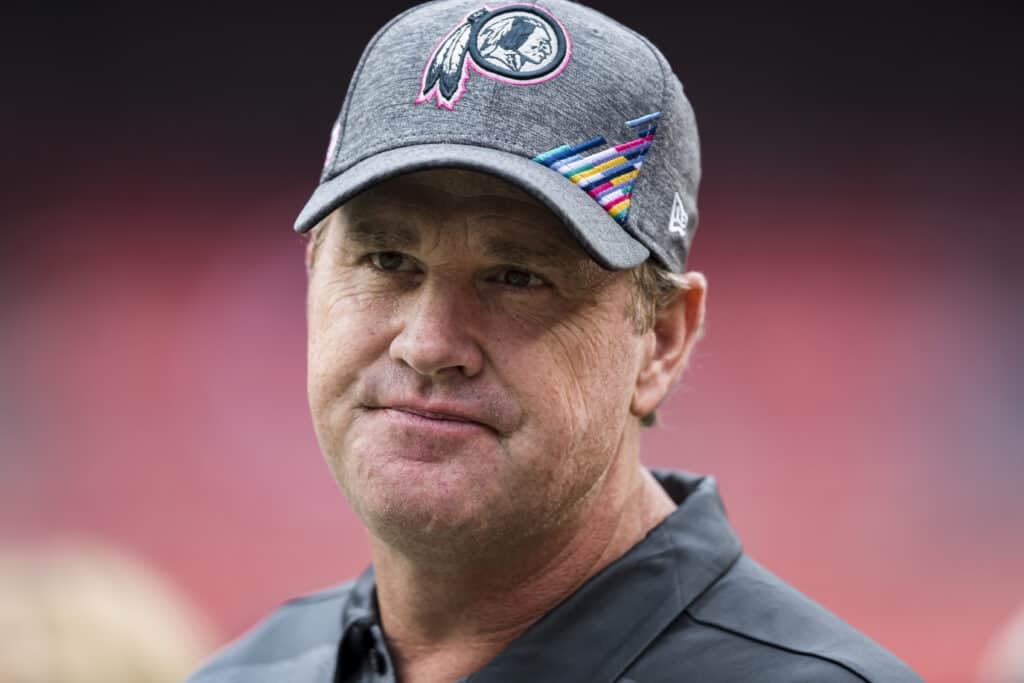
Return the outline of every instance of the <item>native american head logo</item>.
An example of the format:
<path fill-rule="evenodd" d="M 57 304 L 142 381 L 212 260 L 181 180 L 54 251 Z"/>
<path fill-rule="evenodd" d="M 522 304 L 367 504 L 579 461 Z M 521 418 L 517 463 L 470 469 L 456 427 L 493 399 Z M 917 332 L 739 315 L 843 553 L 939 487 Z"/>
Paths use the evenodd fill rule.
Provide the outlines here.
<path fill-rule="evenodd" d="M 564 69 L 571 55 L 571 45 L 564 27 L 547 11 L 535 5 L 515 4 L 492 10 L 484 7 L 470 14 L 454 28 L 432 53 L 423 74 L 420 91 L 416 99 L 417 104 L 436 99 L 437 106 L 451 110 L 465 92 L 470 68 L 483 76 L 514 85 L 532 85 L 552 79 Z"/>

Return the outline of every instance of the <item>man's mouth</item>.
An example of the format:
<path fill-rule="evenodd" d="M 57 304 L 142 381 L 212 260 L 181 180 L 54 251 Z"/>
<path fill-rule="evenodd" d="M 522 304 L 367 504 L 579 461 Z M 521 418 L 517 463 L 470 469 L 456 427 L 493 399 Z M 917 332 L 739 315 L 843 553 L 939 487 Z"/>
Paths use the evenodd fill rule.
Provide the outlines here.
<path fill-rule="evenodd" d="M 403 406 L 404 407 L 392 407 L 393 410 L 396 410 L 430 419 L 458 422 L 475 423 L 476 421 L 467 419 L 459 416 L 445 413 L 441 413 Z"/>
<path fill-rule="evenodd" d="M 483 429 L 493 433 L 498 431 L 482 416 L 477 414 L 473 411 L 459 406 L 424 405 L 401 403 L 396 403 L 376 406 L 367 406 L 370 410 L 382 412 L 412 427 L 436 428 L 447 431 L 470 430 L 476 431 Z"/>

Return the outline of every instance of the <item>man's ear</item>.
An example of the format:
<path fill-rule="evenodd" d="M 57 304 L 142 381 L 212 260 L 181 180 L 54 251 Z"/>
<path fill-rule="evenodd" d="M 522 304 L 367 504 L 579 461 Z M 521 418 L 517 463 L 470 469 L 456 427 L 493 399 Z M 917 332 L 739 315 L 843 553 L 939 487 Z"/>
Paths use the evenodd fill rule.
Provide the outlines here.
<path fill-rule="evenodd" d="M 649 337 L 647 351 L 640 367 L 630 409 L 635 416 L 642 417 L 654 412 L 680 378 L 693 348 L 703 331 L 706 303 L 707 281 L 701 272 L 692 271 L 683 275 L 684 283 L 671 302 L 658 313 L 652 328 L 645 334 Z"/>

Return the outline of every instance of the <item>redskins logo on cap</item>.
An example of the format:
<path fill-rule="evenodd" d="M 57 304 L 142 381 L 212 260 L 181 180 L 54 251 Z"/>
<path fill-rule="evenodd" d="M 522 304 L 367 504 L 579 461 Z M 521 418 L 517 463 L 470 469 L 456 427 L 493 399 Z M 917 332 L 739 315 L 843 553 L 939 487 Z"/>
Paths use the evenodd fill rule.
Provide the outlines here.
<path fill-rule="evenodd" d="M 470 67 L 482 76 L 513 85 L 532 85 L 555 78 L 565 67 L 571 57 L 571 44 L 563 25 L 546 10 L 532 4 L 515 4 L 492 9 L 484 7 L 470 14 L 449 33 L 434 50 L 424 70 L 420 91 L 415 101 L 418 105 L 436 98 L 437 107 L 452 110 L 465 92 Z"/>

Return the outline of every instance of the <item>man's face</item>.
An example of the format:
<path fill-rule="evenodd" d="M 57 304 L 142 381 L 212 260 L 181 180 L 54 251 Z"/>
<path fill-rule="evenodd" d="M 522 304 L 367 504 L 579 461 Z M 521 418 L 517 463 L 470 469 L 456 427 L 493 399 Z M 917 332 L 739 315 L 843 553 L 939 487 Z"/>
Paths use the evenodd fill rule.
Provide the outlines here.
<path fill-rule="evenodd" d="M 539 63 L 550 57 L 552 51 L 551 44 L 551 40 L 544 29 L 537 27 L 527 38 L 518 50 L 527 60 L 533 63 Z"/>
<path fill-rule="evenodd" d="M 336 479 L 372 534 L 389 543 L 442 552 L 457 544 L 484 552 L 489 543 L 525 541 L 573 518 L 638 427 L 629 409 L 644 346 L 630 316 L 632 285 L 629 272 L 607 272 L 592 261 L 546 208 L 502 181 L 486 175 L 444 170 L 411 174 L 380 184 L 350 201 L 331 218 L 310 275 L 308 299 L 308 385 L 310 405 L 319 442 Z"/>

